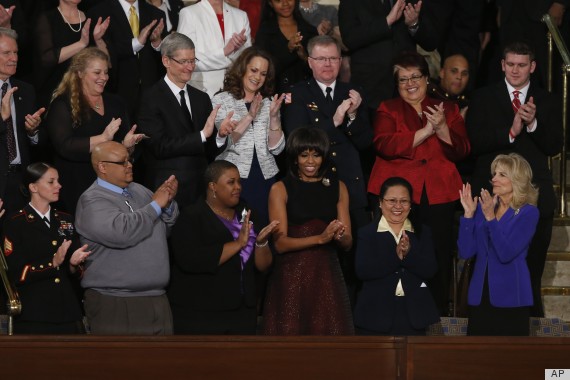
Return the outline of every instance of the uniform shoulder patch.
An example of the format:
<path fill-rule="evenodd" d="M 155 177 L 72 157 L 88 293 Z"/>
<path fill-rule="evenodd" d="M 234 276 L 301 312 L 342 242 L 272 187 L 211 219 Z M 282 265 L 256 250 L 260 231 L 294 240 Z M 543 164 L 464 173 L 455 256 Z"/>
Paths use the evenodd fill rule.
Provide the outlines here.
<path fill-rule="evenodd" d="M 9 256 L 13 251 L 13 245 L 11 241 L 6 237 L 5 236 L 4 243 L 4 252 L 5 256 Z"/>

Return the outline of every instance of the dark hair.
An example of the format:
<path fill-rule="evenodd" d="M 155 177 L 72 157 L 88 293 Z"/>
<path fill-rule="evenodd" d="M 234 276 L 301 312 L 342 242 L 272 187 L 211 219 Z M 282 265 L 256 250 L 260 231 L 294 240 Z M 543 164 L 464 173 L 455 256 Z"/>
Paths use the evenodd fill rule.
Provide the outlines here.
<path fill-rule="evenodd" d="M 387 179 L 386 179 L 381 186 L 379 196 L 379 200 L 381 201 L 384 197 L 389 188 L 396 186 L 402 186 L 404 187 L 408 190 L 409 194 L 411 200 L 413 196 L 413 194 L 412 185 L 405 179 L 401 177 L 391 177 Z"/>
<path fill-rule="evenodd" d="M 274 92 L 275 74 L 275 70 L 274 65 L 270 56 L 268 53 L 256 46 L 252 46 L 245 49 L 231 65 L 228 70 L 225 76 L 223 90 L 229 92 L 235 99 L 242 99 L 246 96 L 243 87 L 243 78 L 247 71 L 247 66 L 253 58 L 260 57 L 268 61 L 268 68 L 266 77 L 263 85 L 258 92 L 264 97 L 272 96 Z"/>
<path fill-rule="evenodd" d="M 234 169 L 238 170 L 237 166 L 229 161 L 223 160 L 217 160 L 209 164 L 205 171 L 204 176 L 204 181 L 207 189 L 208 184 L 211 182 L 217 182 L 219 178 L 223 175 L 224 172 L 230 169 Z"/>
<path fill-rule="evenodd" d="M 529 56 L 531 62 L 535 60 L 535 55 L 534 51 L 529 44 L 523 42 L 517 41 L 519 42 L 513 42 L 505 46 L 503 50 L 503 59 L 505 59 L 507 54 L 525 55 Z"/>
<path fill-rule="evenodd" d="M 275 11 L 271 5 L 269 5 L 269 0 L 263 0 L 263 6 L 260 19 L 260 24 L 270 19 L 277 19 L 277 15 Z M 299 0 L 294 0 L 293 13 L 293 17 L 297 23 L 306 23 L 300 11 L 299 6 Z"/>
<path fill-rule="evenodd" d="M 27 166 L 23 174 L 22 179 L 22 183 L 20 186 L 20 190 L 23 195 L 27 198 L 32 198 L 29 190 L 29 185 L 36 182 L 51 168 L 55 169 L 54 167 L 46 163 L 42 162 L 37 162 L 31 164 Z"/>
<path fill-rule="evenodd" d="M 393 63 L 393 72 L 394 80 L 398 83 L 398 72 L 402 69 L 418 68 L 421 73 L 424 77 L 429 78 L 429 67 L 424 57 L 418 53 L 414 51 L 404 51 L 394 58 Z"/>
<path fill-rule="evenodd" d="M 312 127 L 302 127 L 296 129 L 288 136 L 286 145 L 287 161 L 289 174 L 295 177 L 299 176 L 298 169 L 298 156 L 303 152 L 307 150 L 314 150 L 322 156 L 323 160 L 318 173 L 319 177 L 323 175 L 327 169 L 329 150 L 329 140 L 326 132 L 318 128 Z"/>

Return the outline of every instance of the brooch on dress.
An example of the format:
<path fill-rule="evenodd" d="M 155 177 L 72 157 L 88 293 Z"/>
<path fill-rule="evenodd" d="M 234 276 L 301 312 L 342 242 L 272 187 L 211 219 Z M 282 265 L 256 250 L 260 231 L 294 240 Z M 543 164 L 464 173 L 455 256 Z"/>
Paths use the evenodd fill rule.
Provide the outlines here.
<path fill-rule="evenodd" d="M 322 183 L 325 187 L 329 187 L 330 185 L 330 179 L 325 177 L 324 177 L 321 182 L 322 182 Z"/>
<path fill-rule="evenodd" d="M 243 224 L 245 221 L 245 219 L 247 215 L 247 211 L 245 207 L 244 208 L 241 213 L 241 218 L 239 222 L 241 224 Z"/>

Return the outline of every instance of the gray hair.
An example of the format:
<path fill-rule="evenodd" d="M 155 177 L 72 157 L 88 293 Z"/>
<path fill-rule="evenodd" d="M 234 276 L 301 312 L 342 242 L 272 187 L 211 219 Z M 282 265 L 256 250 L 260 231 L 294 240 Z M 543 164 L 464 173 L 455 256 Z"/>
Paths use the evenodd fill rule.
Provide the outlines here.
<path fill-rule="evenodd" d="M 307 47 L 307 50 L 310 57 L 315 46 L 324 46 L 335 45 L 339 54 L 341 53 L 341 48 L 340 44 L 337 40 L 332 37 L 328 35 L 317 35 L 309 40 Z"/>
<path fill-rule="evenodd" d="M 176 51 L 181 50 L 195 50 L 195 46 L 192 40 L 184 34 L 173 32 L 163 39 L 160 49 L 161 51 L 161 55 L 164 56 L 172 57 Z"/>
<path fill-rule="evenodd" d="M 16 31 L 8 28 L 0 27 L 0 37 L 4 37 L 11 38 L 17 41 L 18 37 Z"/>

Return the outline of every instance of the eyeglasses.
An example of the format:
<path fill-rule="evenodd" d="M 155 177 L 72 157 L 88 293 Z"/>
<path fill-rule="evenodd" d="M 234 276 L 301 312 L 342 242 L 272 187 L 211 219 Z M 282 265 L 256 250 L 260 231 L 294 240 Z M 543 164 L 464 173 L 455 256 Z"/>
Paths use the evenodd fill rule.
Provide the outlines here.
<path fill-rule="evenodd" d="M 308 57 L 310 58 L 317 62 L 319 64 L 324 64 L 325 62 L 330 63 L 338 63 L 341 61 L 342 57 Z"/>
<path fill-rule="evenodd" d="M 170 59 L 179 64 L 183 66 L 189 66 L 187 65 L 194 66 L 200 61 L 198 58 L 197 58 L 185 60 L 178 60 L 172 57 L 169 57 Z"/>
<path fill-rule="evenodd" d="M 400 85 L 404 85 L 408 83 L 411 80 L 412 83 L 416 83 L 420 81 L 424 76 L 422 75 L 413 75 L 410 77 L 400 77 L 398 80 L 398 81 Z"/>
<path fill-rule="evenodd" d="M 120 165 L 126 168 L 129 164 L 133 165 L 134 160 L 131 158 L 126 159 L 128 160 L 118 162 L 116 161 L 104 161 L 106 160 L 99 161 L 105 163 L 109 163 L 117 165 Z"/>
<path fill-rule="evenodd" d="M 410 200 L 400 200 L 392 198 L 390 199 L 383 199 L 383 201 L 387 204 L 392 207 L 398 205 L 396 204 L 400 204 L 403 208 L 407 208 L 411 206 L 411 204 Z"/>

